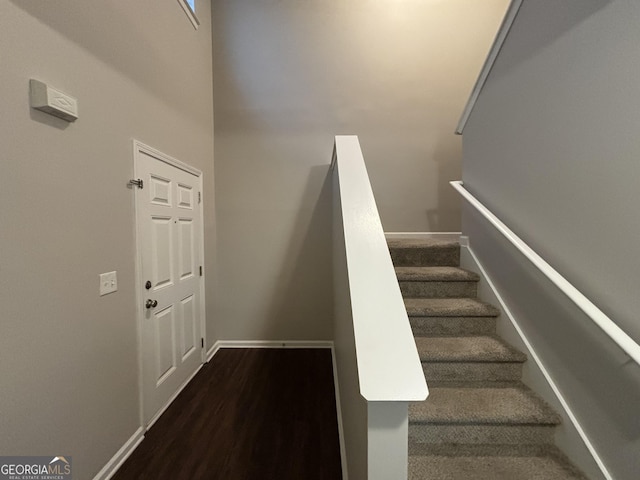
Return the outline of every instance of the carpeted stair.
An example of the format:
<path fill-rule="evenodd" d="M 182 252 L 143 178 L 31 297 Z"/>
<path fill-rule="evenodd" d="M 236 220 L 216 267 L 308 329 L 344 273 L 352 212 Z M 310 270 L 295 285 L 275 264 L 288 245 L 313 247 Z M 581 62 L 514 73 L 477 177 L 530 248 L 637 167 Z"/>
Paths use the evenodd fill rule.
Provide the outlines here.
<path fill-rule="evenodd" d="M 554 429 L 561 419 L 552 409 L 521 382 L 522 364 L 527 360 L 524 354 L 507 344 L 496 335 L 496 321 L 499 311 L 494 307 L 477 299 L 478 274 L 459 268 L 460 247 L 457 242 L 429 239 L 419 240 L 389 240 L 389 248 L 412 327 L 430 393 L 426 401 L 412 404 L 409 409 L 409 480 L 586 480 L 583 476 L 554 445 Z"/>

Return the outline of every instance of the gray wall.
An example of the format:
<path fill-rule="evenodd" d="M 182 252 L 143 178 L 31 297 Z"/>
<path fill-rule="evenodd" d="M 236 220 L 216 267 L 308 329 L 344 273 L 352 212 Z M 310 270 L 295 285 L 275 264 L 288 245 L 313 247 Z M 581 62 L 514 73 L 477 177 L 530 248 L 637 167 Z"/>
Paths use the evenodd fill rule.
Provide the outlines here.
<path fill-rule="evenodd" d="M 210 7 L 205 0 L 197 2 L 201 26 L 196 33 L 177 1 L 160 2 L 74 1 L 9 0 L 0 2 L 0 91 L 4 100 L 0 120 L 0 302 L 2 306 L 0 344 L 0 455 L 72 455 L 75 479 L 91 479 L 139 427 L 138 364 L 135 285 L 134 192 L 125 186 L 133 174 L 133 138 L 141 141 L 204 171 L 206 208 L 206 249 L 213 252 L 213 135 Z M 29 108 L 28 83 L 31 76 L 50 83 L 79 99 L 80 120 L 70 124 Z M 101 298 L 98 294 L 98 273 L 118 270 L 119 291 Z M 212 254 L 205 265 L 213 272 Z M 209 343 L 214 341 L 211 327 Z"/>
<path fill-rule="evenodd" d="M 224 339 L 327 339 L 331 337 L 330 187 L 326 178 L 335 134 L 359 134 L 385 231 L 459 231 L 459 201 L 446 182 L 460 177 L 461 142 L 452 132 L 506 7 L 507 0 L 427 2 L 414 0 L 398 2 L 354 1 L 307 1 L 217 0 L 213 1 L 216 186 L 218 225 L 218 265 L 217 334 Z"/>
<path fill-rule="evenodd" d="M 639 89 L 640 3 L 624 0 L 525 1 L 464 132 L 463 179 L 467 188 L 632 337 L 640 341 L 637 246 L 640 237 L 639 194 L 640 167 L 637 128 L 640 124 Z M 616 479 L 635 479 L 640 468 L 640 427 L 636 410 L 640 400 L 640 372 L 599 330 L 541 278 L 472 211 L 464 209 L 463 231 L 470 235 L 472 247 L 503 292 L 578 416 Z"/>

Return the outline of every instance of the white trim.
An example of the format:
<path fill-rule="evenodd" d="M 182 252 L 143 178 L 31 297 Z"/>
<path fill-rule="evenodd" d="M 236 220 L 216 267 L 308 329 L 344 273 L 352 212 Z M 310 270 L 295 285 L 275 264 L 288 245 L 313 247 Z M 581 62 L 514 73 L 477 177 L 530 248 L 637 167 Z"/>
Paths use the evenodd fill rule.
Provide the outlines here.
<path fill-rule="evenodd" d="M 201 316 L 200 320 L 201 326 L 201 337 L 203 340 L 201 351 L 201 363 L 206 363 L 207 361 L 206 349 L 207 345 L 206 324 L 206 284 L 207 272 L 205 266 L 205 242 L 204 238 L 205 234 L 204 209 L 205 205 L 204 184 L 203 173 L 199 177 L 199 197 L 200 223 L 202 227 L 202 233 L 200 237 L 200 266 L 202 269 L 202 275 L 200 278 L 200 306 Z"/>
<path fill-rule="evenodd" d="M 446 241 L 458 241 L 462 232 L 385 232 L 385 237 L 387 240 L 400 239 L 436 239 Z"/>
<path fill-rule="evenodd" d="M 196 15 L 196 14 L 187 3 L 186 0 L 178 0 L 178 2 L 182 8 L 192 24 L 195 30 L 196 29 L 197 30 L 200 24 L 200 23 Z"/>
<path fill-rule="evenodd" d="M 586 433 L 581 426 L 568 403 L 557 386 L 549 372 L 531 344 L 503 299 L 498 290 L 471 248 L 467 246 L 467 250 L 471 256 L 481 276 L 486 282 L 500 305 L 500 308 L 510 321 L 526 348 L 529 354 L 542 374 L 577 432 L 596 463 L 607 480 L 615 480 L 609 472 L 597 452 Z"/>
<path fill-rule="evenodd" d="M 510 4 L 487 57 L 465 107 L 455 131 L 456 134 L 462 135 L 464 129 L 479 96 L 484 86 L 508 34 L 520 8 L 523 0 L 512 0 Z"/>
<path fill-rule="evenodd" d="M 133 452 L 142 441 L 144 438 L 144 429 L 140 426 L 136 431 L 94 477 L 94 480 L 107 480 L 111 479 L 121 466 Z"/>
<path fill-rule="evenodd" d="M 319 341 L 265 340 L 218 340 L 212 348 L 211 358 L 220 348 L 303 348 L 333 348 L 333 341 Z"/>
<path fill-rule="evenodd" d="M 511 230 L 467 190 L 464 187 L 461 181 L 449 182 L 455 189 L 495 227 L 498 231 L 557 287 L 581 310 L 595 323 L 630 357 L 640 365 L 640 346 L 603 312 L 567 280 Z"/>
<path fill-rule="evenodd" d="M 273 340 L 269 341 L 257 340 L 252 341 L 248 340 L 219 340 L 209 349 L 206 355 L 206 362 L 209 362 L 221 348 L 329 348 L 333 349 L 334 341 L 297 341 L 285 340 L 277 341 Z"/>
<path fill-rule="evenodd" d="M 200 170 L 188 164 L 181 161 L 135 139 L 133 139 L 134 151 L 136 154 L 139 152 L 145 153 L 163 162 L 185 171 L 197 177 L 202 178 L 203 172 Z"/>
<path fill-rule="evenodd" d="M 135 277 L 136 319 L 138 362 L 138 408 L 140 428 L 144 429 L 144 401 L 143 394 L 144 390 L 143 367 L 144 360 L 143 355 L 143 321 L 144 313 L 142 308 L 143 300 L 143 295 L 142 286 L 143 282 L 142 273 L 142 256 L 140 252 L 140 243 L 141 239 L 140 226 L 138 222 L 138 197 L 134 192 L 132 200 L 134 216 L 134 220 L 135 268 Z M 138 157 L 140 149 L 147 146 L 133 139 L 133 174 L 136 175 L 139 169 L 138 164 Z"/>
<path fill-rule="evenodd" d="M 220 347 L 218 342 L 217 342 L 207 351 L 206 356 L 206 363 L 210 362 L 214 355 L 219 351 Z"/>
<path fill-rule="evenodd" d="M 169 399 L 165 405 L 152 417 L 146 427 L 147 432 L 151 428 L 183 390 L 200 371 L 204 364 L 200 364 L 197 369 L 193 372 L 177 390 Z"/>
<path fill-rule="evenodd" d="M 338 428 L 340 451 L 341 458 L 342 480 L 348 480 L 348 466 L 346 454 L 346 446 L 345 442 L 343 422 L 341 405 L 339 387 L 338 372 L 334 345 L 331 346 L 331 351 L 333 374 L 334 388 L 336 404 L 336 409 Z"/>
<path fill-rule="evenodd" d="M 203 269 L 200 286 L 201 337 L 206 339 L 206 317 L 205 278 L 206 280 L 204 241 L 204 210 L 205 200 L 203 192 L 203 172 L 196 168 L 189 165 L 133 138 L 133 146 L 134 174 L 137 175 L 138 169 L 138 158 L 141 152 L 158 160 L 195 176 L 198 180 L 198 190 L 202 192 L 199 207 L 199 213 L 201 229 L 200 242 L 200 259 Z M 135 246 L 135 267 L 136 285 L 135 292 L 137 301 L 136 312 L 137 318 L 138 370 L 139 406 L 139 416 L 141 428 L 145 428 L 144 404 L 143 351 L 143 341 L 142 337 L 144 313 L 142 306 L 145 294 L 143 289 L 142 266 L 139 241 L 140 235 L 137 214 L 137 195 L 133 195 Z M 155 422 L 177 395 L 199 370 L 205 362 L 205 351 L 201 348 L 200 359 L 200 366 L 178 390 L 171 398 L 167 405 L 160 410 L 146 426 L 147 430 Z"/>

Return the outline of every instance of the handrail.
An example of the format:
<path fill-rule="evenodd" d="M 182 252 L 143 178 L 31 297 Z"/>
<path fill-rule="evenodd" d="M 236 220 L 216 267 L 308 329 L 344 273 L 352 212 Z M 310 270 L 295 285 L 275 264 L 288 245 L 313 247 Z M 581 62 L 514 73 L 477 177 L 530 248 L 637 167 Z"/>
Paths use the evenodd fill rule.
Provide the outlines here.
<path fill-rule="evenodd" d="M 476 209 L 535 266 L 588 316 L 630 357 L 640 365 L 640 346 L 604 313 L 532 249 L 500 220 L 485 206 L 468 191 L 464 187 L 462 181 L 454 181 L 449 183 Z"/>
<path fill-rule="evenodd" d="M 455 131 L 456 134 L 461 135 L 479 96 L 482 90 L 507 36 L 520 8 L 523 0 L 512 0 L 509 6 L 487 57 L 465 107 Z"/>
<path fill-rule="evenodd" d="M 360 393 L 367 401 L 422 401 L 428 396 L 427 386 L 402 296 L 398 284 L 357 136 L 336 136 L 332 167 L 337 170 L 344 240 L 357 363 Z"/>

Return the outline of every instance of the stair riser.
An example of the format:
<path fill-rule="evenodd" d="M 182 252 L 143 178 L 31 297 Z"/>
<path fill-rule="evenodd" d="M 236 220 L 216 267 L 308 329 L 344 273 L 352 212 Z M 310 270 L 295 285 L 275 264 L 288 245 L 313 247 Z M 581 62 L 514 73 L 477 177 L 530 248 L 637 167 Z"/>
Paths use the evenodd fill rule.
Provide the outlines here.
<path fill-rule="evenodd" d="M 404 298 L 405 307 L 409 317 L 497 317 L 501 312 L 491 305 L 471 298 Z"/>
<path fill-rule="evenodd" d="M 527 456 L 523 457 L 507 456 L 493 456 L 481 458 L 458 456 L 430 456 L 420 457 L 410 456 L 409 461 L 409 467 L 408 480 L 550 480 L 586 480 L 584 476 L 564 460 L 560 460 L 552 456 Z"/>
<path fill-rule="evenodd" d="M 562 455 L 555 445 L 545 444 L 491 445 L 459 444 L 432 444 L 411 442 L 409 445 L 409 455 L 418 456 L 436 455 L 449 456 L 453 454 L 456 456 L 477 457 L 487 457 L 496 456 L 507 457 L 512 456 L 516 457 L 535 456 L 553 456 L 558 458 Z"/>
<path fill-rule="evenodd" d="M 403 297 L 408 298 L 460 298 L 464 297 L 473 298 L 477 297 L 477 282 L 467 281 L 458 282 L 426 281 L 400 281 L 399 284 Z"/>
<path fill-rule="evenodd" d="M 500 362 L 489 362 L 485 363 L 469 362 L 423 362 L 422 365 L 427 382 L 515 382 L 520 380 L 522 372 L 522 363 Z"/>
<path fill-rule="evenodd" d="M 554 440 L 554 427 L 545 425 L 434 425 L 409 423 L 409 443 L 444 444 L 486 444 L 497 445 L 552 444 Z"/>
<path fill-rule="evenodd" d="M 442 248 L 391 248 L 390 251 L 393 263 L 396 267 L 413 266 L 459 266 L 460 260 L 460 248 L 454 246 Z"/>
<path fill-rule="evenodd" d="M 435 336 L 476 335 L 493 334 L 496 330 L 496 317 L 410 317 L 410 322 L 414 336 Z"/>

